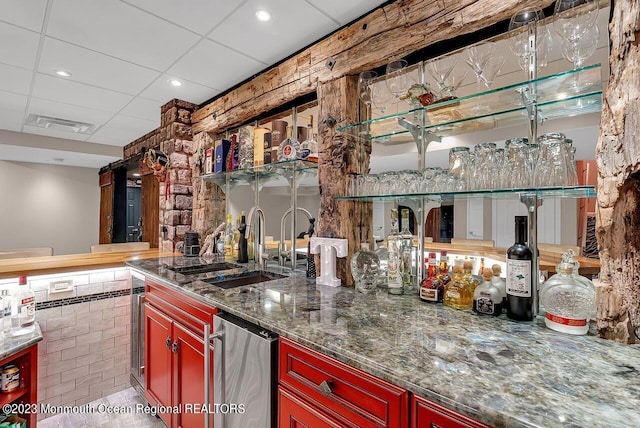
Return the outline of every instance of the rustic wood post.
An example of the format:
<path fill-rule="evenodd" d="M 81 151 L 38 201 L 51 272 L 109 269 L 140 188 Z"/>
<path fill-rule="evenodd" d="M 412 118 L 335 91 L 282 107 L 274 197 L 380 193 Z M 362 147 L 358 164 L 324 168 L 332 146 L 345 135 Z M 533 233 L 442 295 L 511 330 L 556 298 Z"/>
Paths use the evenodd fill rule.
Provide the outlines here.
<path fill-rule="evenodd" d="M 371 143 L 356 138 L 350 135 L 336 131 L 336 127 L 357 122 L 359 118 L 359 105 L 357 93 L 357 77 L 348 76 L 318 85 L 318 98 L 320 119 L 318 126 L 319 160 L 320 216 L 317 236 L 324 237 L 344 238 L 349 240 L 349 253 L 347 258 L 338 259 L 337 276 L 342 279 L 342 284 L 353 285 L 349 262 L 350 258 L 359 248 L 361 241 L 368 240 L 373 246 L 372 223 L 372 204 L 368 202 L 341 201 L 334 198 L 345 195 L 348 174 L 368 173 L 371 150 Z"/>
<path fill-rule="evenodd" d="M 597 324 L 599 333 L 602 337 L 628 343 L 640 342 L 636 334 L 640 332 L 640 141 L 638 133 L 640 129 L 640 105 L 637 100 L 640 95 L 640 2 L 623 0 L 614 2 L 610 27 L 610 80 L 604 98 L 599 139 L 596 149 L 596 160 L 598 168 L 597 223 L 596 232 L 600 250 L 601 269 L 600 278 L 603 284 L 597 288 Z"/>

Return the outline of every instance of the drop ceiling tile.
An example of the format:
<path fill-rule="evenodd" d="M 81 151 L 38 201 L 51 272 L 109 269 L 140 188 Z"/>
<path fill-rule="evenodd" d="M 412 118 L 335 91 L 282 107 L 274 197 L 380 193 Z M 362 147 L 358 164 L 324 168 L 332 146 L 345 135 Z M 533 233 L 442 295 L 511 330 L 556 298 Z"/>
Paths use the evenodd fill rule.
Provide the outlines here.
<path fill-rule="evenodd" d="M 53 5 L 47 29 L 47 35 L 97 51 L 158 70 L 164 70 L 186 51 L 186 47 L 193 45 L 199 38 L 199 36 L 120 1 L 94 1 L 56 0 Z"/>
<path fill-rule="evenodd" d="M 31 81 L 33 73 L 30 71 L 20 68 L 2 64 L 0 64 L 0 76 L 3 76 L 0 80 L 0 90 L 21 94 L 28 95 L 30 90 Z"/>
<path fill-rule="evenodd" d="M 87 141 L 92 142 L 110 145 L 114 145 L 123 147 L 140 137 L 157 128 L 157 123 L 136 118 L 132 118 L 121 115 L 118 115 L 108 123 L 93 134 Z"/>
<path fill-rule="evenodd" d="M 249 0 L 213 31 L 208 37 L 213 40 L 259 60 L 270 65 L 292 54 L 296 51 L 338 28 L 335 22 L 306 2 L 285 0 Z M 273 18 L 268 22 L 258 22 L 254 13 L 261 8 L 268 10 Z"/>
<path fill-rule="evenodd" d="M 264 69 L 269 64 L 260 62 L 234 51 L 210 40 L 204 39 L 176 63 L 168 72 L 173 75 L 213 88 L 224 90 Z"/>
<path fill-rule="evenodd" d="M 208 32 L 218 24 L 242 2 L 223 0 L 190 0 L 187 8 L 177 0 L 124 0 L 124 2 L 136 6 L 176 24 L 189 29 L 202 35 Z"/>
<path fill-rule="evenodd" d="M 168 81 L 177 76 L 170 76 L 165 74 L 158 78 L 153 84 L 140 94 L 142 97 L 158 101 L 164 104 L 176 98 L 196 104 L 199 104 L 209 99 L 219 93 L 219 90 L 211 88 L 188 81 L 182 81 L 183 85 L 179 87 L 172 86 Z"/>
<path fill-rule="evenodd" d="M 100 168 L 122 158 L 120 157 L 99 155 L 65 151 L 59 150 L 53 150 L 22 146 L 0 145 L 0 159 L 10 161 L 50 164 L 91 168 Z M 55 159 L 63 159 L 62 162 L 54 160 Z"/>
<path fill-rule="evenodd" d="M 387 0 L 310 0 L 305 0 L 326 14 L 342 25 L 346 24 L 374 9 L 378 6 L 386 2 Z"/>
<path fill-rule="evenodd" d="M 161 102 L 140 97 L 136 97 L 125 107 L 119 112 L 124 115 L 156 122 L 158 127 L 160 123 L 162 101 Z"/>
<path fill-rule="evenodd" d="M 0 129 L 4 129 L 14 131 L 21 131 L 23 119 L 27 101 L 27 96 L 3 91 L 0 91 Z"/>
<path fill-rule="evenodd" d="M 32 96 L 36 97 L 94 109 L 114 113 L 118 111 L 128 103 L 133 97 L 131 96 L 67 80 L 64 78 L 59 78 L 38 73 L 35 80 L 35 84 L 32 92 Z"/>
<path fill-rule="evenodd" d="M 81 141 L 86 141 L 90 136 L 86 134 L 83 134 L 65 131 L 57 129 L 51 129 L 28 125 L 23 126 L 23 133 L 33 134 L 51 137 L 58 138 Z"/>
<path fill-rule="evenodd" d="M 31 30 L 39 32 L 41 31 L 46 8 L 47 0 L 0 0 L 0 9 L 2 12 L 0 19 Z"/>
<path fill-rule="evenodd" d="M 2 22 L 0 22 L 0 63 L 8 64 L 30 70 L 33 70 L 37 54 L 40 36 L 39 34 L 19 27 Z"/>
<path fill-rule="evenodd" d="M 107 122 L 113 117 L 113 113 L 59 102 L 38 98 L 31 97 L 28 113 L 41 115 L 63 119 L 88 123 L 99 126 Z"/>
<path fill-rule="evenodd" d="M 54 75 L 55 71 L 61 69 L 73 73 L 69 80 L 90 84 L 107 89 L 126 93 L 134 95 L 138 93 L 158 77 L 160 73 L 137 65 L 51 38 L 46 37 L 41 55 L 38 70 L 45 74 Z"/>

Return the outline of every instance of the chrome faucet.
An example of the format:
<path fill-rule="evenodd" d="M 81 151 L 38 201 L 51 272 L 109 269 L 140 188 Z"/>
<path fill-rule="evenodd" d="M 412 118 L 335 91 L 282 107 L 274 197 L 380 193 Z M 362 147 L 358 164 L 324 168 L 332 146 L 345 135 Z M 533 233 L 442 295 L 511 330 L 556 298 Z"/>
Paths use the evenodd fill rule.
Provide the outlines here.
<path fill-rule="evenodd" d="M 254 206 L 249 212 L 247 219 L 247 225 L 245 233 L 245 237 L 248 239 L 251 231 L 251 227 L 258 228 L 258 236 L 255 237 L 254 242 L 254 253 L 255 259 L 258 264 L 260 269 L 264 270 L 266 266 L 266 261 L 269 257 L 266 250 L 265 235 L 265 215 L 263 211 L 260 207 Z M 254 217 L 257 217 L 257 226 L 254 225 Z"/>
<path fill-rule="evenodd" d="M 286 218 L 292 213 L 292 208 L 289 208 L 283 215 L 281 219 L 280 240 L 278 247 L 278 258 L 280 266 L 284 266 L 286 259 L 291 252 L 286 249 L 285 236 L 285 224 Z M 313 217 L 310 212 L 304 208 L 300 207 L 297 207 L 297 210 L 303 212 L 309 220 Z M 292 240 L 297 238 L 296 236 L 292 236 Z"/>

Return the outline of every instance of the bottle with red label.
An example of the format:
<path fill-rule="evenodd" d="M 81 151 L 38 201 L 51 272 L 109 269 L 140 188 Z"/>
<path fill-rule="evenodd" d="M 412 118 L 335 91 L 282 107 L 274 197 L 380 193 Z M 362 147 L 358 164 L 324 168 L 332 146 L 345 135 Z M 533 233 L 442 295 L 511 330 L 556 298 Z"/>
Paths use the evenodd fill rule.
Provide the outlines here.
<path fill-rule="evenodd" d="M 432 252 L 433 253 L 429 253 L 427 268 L 427 276 L 420 286 L 419 296 L 421 300 L 431 303 L 442 303 L 444 294 L 444 284 L 437 276 L 437 263 L 436 254 Z"/>
<path fill-rule="evenodd" d="M 32 333 L 35 329 L 35 293 L 28 288 L 26 274 L 19 277 L 19 284 L 12 296 L 11 301 L 11 336 L 17 336 Z"/>
<path fill-rule="evenodd" d="M 293 127 L 289 126 L 287 129 L 287 138 L 283 141 L 282 141 L 278 147 L 278 162 L 294 160 L 298 157 L 298 155 L 301 151 L 301 147 L 300 143 L 294 135 L 293 137 Z"/>

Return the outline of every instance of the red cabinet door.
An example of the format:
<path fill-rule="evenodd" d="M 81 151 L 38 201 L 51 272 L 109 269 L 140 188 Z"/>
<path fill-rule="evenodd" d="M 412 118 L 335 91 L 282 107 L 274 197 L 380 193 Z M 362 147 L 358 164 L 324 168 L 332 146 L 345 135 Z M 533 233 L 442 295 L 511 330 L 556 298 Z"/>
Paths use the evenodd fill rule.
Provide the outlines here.
<path fill-rule="evenodd" d="M 412 428 L 490 428 L 490 426 L 476 421 L 458 413 L 440 406 L 418 396 L 414 396 L 412 402 Z"/>
<path fill-rule="evenodd" d="M 174 323 L 173 331 L 175 347 L 172 348 L 173 356 L 173 372 L 175 377 L 174 388 L 174 406 L 181 406 L 182 412 L 175 414 L 173 427 L 191 428 L 204 427 L 205 415 L 203 408 L 205 403 L 204 394 L 204 341 L 179 323 Z M 213 352 L 210 351 L 209 378 L 209 402 L 212 410 L 213 401 Z M 213 427 L 213 414 L 210 414 L 210 427 Z"/>
<path fill-rule="evenodd" d="M 345 428 L 345 426 L 332 419 L 317 408 L 283 388 L 279 386 L 278 391 L 278 428 Z"/>
<path fill-rule="evenodd" d="M 145 368 L 145 396 L 151 405 L 171 406 L 172 402 L 171 385 L 172 387 L 171 355 L 170 346 L 173 342 L 172 331 L 172 322 L 169 318 L 149 304 L 145 302 L 145 354 L 144 358 Z M 159 415 L 168 427 L 171 425 L 171 415 L 168 413 Z"/>

